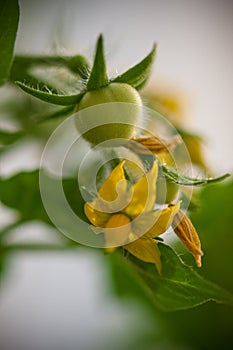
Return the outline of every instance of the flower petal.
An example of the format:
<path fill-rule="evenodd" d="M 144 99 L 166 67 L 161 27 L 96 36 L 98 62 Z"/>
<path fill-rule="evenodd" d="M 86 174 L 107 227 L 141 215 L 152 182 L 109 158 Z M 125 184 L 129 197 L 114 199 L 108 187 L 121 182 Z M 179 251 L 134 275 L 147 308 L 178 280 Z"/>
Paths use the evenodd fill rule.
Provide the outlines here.
<path fill-rule="evenodd" d="M 129 237 L 131 233 L 131 225 L 130 218 L 124 214 L 120 213 L 117 213 L 119 214 L 112 215 L 110 219 L 108 221 L 105 226 L 104 232 L 105 238 L 105 243 L 106 243 L 105 247 L 115 247 L 124 245 L 129 239 Z"/>
<path fill-rule="evenodd" d="M 105 213 L 94 209 L 96 205 L 95 204 L 96 200 L 97 201 L 99 200 L 97 199 L 95 200 L 89 204 L 85 202 L 84 209 L 85 214 L 89 220 L 94 226 L 99 227 L 105 227 L 105 225 L 111 216 L 111 214 Z"/>
<path fill-rule="evenodd" d="M 172 224 L 174 217 L 177 213 L 179 209 L 180 205 L 180 201 L 176 205 L 168 207 L 168 208 L 161 210 L 146 213 L 141 215 L 140 219 L 137 221 L 135 226 L 135 220 L 133 223 L 133 233 L 138 236 L 138 234 L 141 235 L 142 230 L 146 230 L 144 237 L 151 238 L 155 238 L 161 234 L 163 234 Z"/>
<path fill-rule="evenodd" d="M 131 180 L 135 183 L 139 181 L 139 179 L 141 179 L 144 174 L 144 167 L 142 161 L 136 159 L 135 161 L 127 160 L 125 160 L 125 163 L 124 168 L 127 174 Z M 132 159 L 131 153 L 130 156 Z"/>
<path fill-rule="evenodd" d="M 158 163 L 155 161 L 152 167 L 149 172 L 142 177 L 138 182 L 134 184 L 132 188 L 133 190 L 133 195 L 129 205 L 125 208 L 124 212 L 132 218 L 136 217 L 143 212 L 149 211 L 153 209 L 155 203 L 156 195 L 156 183 L 158 172 Z"/>
<path fill-rule="evenodd" d="M 122 180 L 125 180 L 125 176 L 123 167 L 124 165 L 124 161 L 122 161 L 114 168 L 109 176 L 106 180 L 102 185 L 98 192 L 100 197 L 104 200 L 110 202 L 116 200 L 118 196 L 117 188 L 117 184 Z M 127 181 L 124 181 L 125 185 L 127 185 Z"/>
<path fill-rule="evenodd" d="M 154 263 L 159 273 L 161 273 L 162 265 L 161 266 L 160 252 L 158 248 L 157 242 L 154 240 L 142 237 L 135 241 L 131 243 L 124 246 L 124 250 L 125 248 L 129 253 L 133 255 L 139 259 L 145 262 L 152 263 Z"/>
<path fill-rule="evenodd" d="M 103 184 L 100 189 L 98 193 L 98 197 L 91 202 L 84 205 L 84 211 L 89 220 L 94 226 L 101 227 L 105 227 L 105 225 L 113 213 L 117 212 L 124 208 L 129 201 L 128 196 L 130 199 L 130 191 L 127 192 L 127 182 L 125 178 L 123 166 L 125 161 L 123 161 L 116 167 L 115 167 L 107 179 Z"/>

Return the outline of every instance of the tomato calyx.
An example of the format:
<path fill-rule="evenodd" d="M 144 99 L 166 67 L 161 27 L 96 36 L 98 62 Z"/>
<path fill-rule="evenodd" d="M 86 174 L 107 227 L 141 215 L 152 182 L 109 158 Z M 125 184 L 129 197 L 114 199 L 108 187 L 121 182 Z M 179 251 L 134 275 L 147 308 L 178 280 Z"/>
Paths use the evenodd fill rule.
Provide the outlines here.
<path fill-rule="evenodd" d="M 49 103 L 60 105 L 78 105 L 80 101 L 87 92 L 97 90 L 113 83 L 122 83 L 127 84 L 137 90 L 141 89 L 148 80 L 154 60 L 156 51 L 156 45 L 153 45 L 153 47 L 149 54 L 140 62 L 122 74 L 110 80 L 107 74 L 107 68 L 104 51 L 103 35 L 100 35 L 97 41 L 93 66 L 91 69 L 87 60 L 82 55 L 77 55 L 70 58 L 67 61 L 64 59 L 62 64 L 66 65 L 71 71 L 78 74 L 80 81 L 80 89 L 75 93 L 68 93 L 60 92 L 55 85 L 52 90 L 47 88 L 46 84 L 42 84 L 38 81 L 36 87 L 29 83 L 25 83 L 24 80 L 15 82 L 21 89 L 33 96 Z"/>

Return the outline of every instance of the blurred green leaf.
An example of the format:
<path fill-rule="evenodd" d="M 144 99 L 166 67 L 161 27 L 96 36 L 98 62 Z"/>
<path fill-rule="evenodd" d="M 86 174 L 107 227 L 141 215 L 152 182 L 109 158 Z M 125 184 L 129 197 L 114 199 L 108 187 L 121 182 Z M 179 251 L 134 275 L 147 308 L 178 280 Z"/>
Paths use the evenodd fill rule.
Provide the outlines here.
<path fill-rule="evenodd" d="M 84 221 L 89 223 L 89 222 L 84 212 L 84 206 L 85 202 L 81 194 L 78 184 L 77 179 L 69 178 L 71 179 L 63 179 L 63 189 L 67 200 L 71 208 L 74 212 L 79 217 Z"/>
<path fill-rule="evenodd" d="M 87 78 L 87 72 L 89 69 L 89 64 L 85 57 L 80 55 L 72 56 L 50 56 L 16 55 L 13 61 L 10 76 L 12 81 L 17 81 L 31 80 L 30 70 L 36 67 L 43 67 L 43 68 L 56 66 L 57 67 L 66 67 L 72 72 L 78 74 L 82 78 Z"/>
<path fill-rule="evenodd" d="M 232 224 L 233 224 L 232 215 L 233 180 L 224 183 L 214 184 L 207 187 L 203 187 L 199 194 L 199 200 L 200 206 L 198 210 L 191 214 L 191 218 L 200 236 L 204 253 L 203 262 L 203 266 L 198 272 L 227 290 L 233 292 L 233 281 L 232 277 L 233 265 L 233 233 Z M 214 303 L 208 303 L 197 308 L 167 314 L 163 313 L 156 314 L 156 319 L 163 331 L 163 336 L 172 341 L 175 346 L 183 345 L 188 349 L 205 350 L 230 349 L 233 339 L 232 331 L 233 319 L 233 308 L 231 307 Z M 189 262 L 189 254 L 183 253 L 182 258 Z M 154 343 L 151 342 L 152 346 L 156 346 L 158 340 L 154 339 Z"/>
<path fill-rule="evenodd" d="M 5 79 L 7 79 L 9 74 L 13 58 L 14 46 L 18 26 L 19 16 L 19 8 L 17 0 L 9 0 L 7 1 L 1 1 L 0 6 L 0 55 L 1 59 L 0 70 L 0 87 L 4 83 Z"/>
<path fill-rule="evenodd" d="M 53 112 L 40 115 L 33 119 L 39 123 L 53 119 L 51 120 L 53 120 L 58 118 L 67 116 L 70 113 L 74 110 L 75 106 L 73 105 L 68 105 L 70 106 L 63 107 L 58 109 Z"/>
<path fill-rule="evenodd" d="M 113 273 L 118 294 L 143 298 L 160 310 L 167 311 L 173 311 L 191 308 L 202 304 L 208 301 L 212 300 L 218 303 L 233 304 L 233 296 L 216 285 L 206 280 L 198 274 L 191 268 L 183 263 L 171 248 L 165 245 L 160 243 L 159 246 L 162 256 L 162 275 L 158 274 L 153 264 L 145 263 L 129 255 L 128 258 L 124 258 L 118 254 L 113 254 L 111 258 Z"/>
<path fill-rule="evenodd" d="M 6 121 L 15 128 L 16 127 L 19 129 L 15 136 L 9 131 L 2 130 L 3 132 L 1 139 L 2 144 L 12 143 L 17 138 L 21 136 L 24 137 L 34 137 L 40 141 L 45 142 L 60 122 L 59 115 L 62 116 L 69 112 L 74 107 L 73 105 L 62 107 L 54 105 L 41 101 L 22 92 L 17 88 L 13 86 L 9 91 L 6 86 L 2 88 L 3 92 L 0 105 L 0 117 L 1 115 L 4 123 L 4 115 Z M 42 124 L 43 120 L 48 122 Z M 5 147 L 1 147 L 1 152 Z M 6 96 L 4 98 L 4 91 Z M 8 94 L 5 92 L 8 90 Z"/>
<path fill-rule="evenodd" d="M 12 65 L 10 74 L 10 78 L 12 82 L 19 81 L 24 81 L 31 82 L 29 83 L 35 85 L 38 83 L 38 79 L 35 79 L 30 73 L 31 69 L 38 66 L 43 68 L 55 65 L 62 65 L 64 61 L 64 59 L 59 57 L 53 56 L 15 56 Z M 48 87 L 52 88 L 52 85 Z"/>
<path fill-rule="evenodd" d="M 113 78 L 113 82 L 119 82 L 128 84 L 135 88 L 139 90 L 141 88 L 142 88 L 147 81 L 149 77 L 154 59 L 155 57 L 156 47 L 155 44 L 151 52 L 140 62 L 136 65 L 114 79 Z"/>
<path fill-rule="evenodd" d="M 49 89 L 52 93 L 53 91 L 66 95 L 72 95 L 78 93 L 85 88 L 84 80 L 79 77 L 68 69 L 67 67 L 63 66 L 57 66 L 53 65 L 49 66 L 43 65 L 44 66 L 40 66 L 31 67 L 29 71 L 30 78 L 28 79 L 24 78 L 19 81 L 27 82 L 27 85 L 39 87 L 37 88 L 48 93 Z M 30 80 L 35 78 L 37 81 L 36 83 Z M 45 91 L 45 85 L 47 91 Z"/>
<path fill-rule="evenodd" d="M 92 69 L 87 83 L 87 87 L 88 91 L 97 89 L 107 85 L 108 81 L 108 79 L 106 69 L 106 64 L 104 52 L 103 39 L 102 35 L 100 35 L 97 42 L 96 49 L 95 57 Z"/>
<path fill-rule="evenodd" d="M 39 170 L 34 170 L 36 171 L 18 173 L 12 177 L 5 179 L 0 179 L 0 199 L 4 205 L 10 207 L 19 211 L 21 220 L 24 221 L 37 220 L 41 220 L 46 222 L 50 222 L 46 212 L 42 204 L 39 187 Z"/>
<path fill-rule="evenodd" d="M 233 187 L 233 180 L 224 183 L 211 185 L 202 189 L 199 195 L 200 209 L 191 215 L 191 219 L 197 230 L 201 239 L 202 244 L 202 248 L 205 254 L 203 258 L 203 267 L 201 271 L 202 274 L 227 289 L 233 292 L 233 281 L 232 277 L 233 265 L 233 224 L 232 209 Z"/>
<path fill-rule="evenodd" d="M 40 220 L 53 225 L 50 220 L 44 208 L 40 194 L 39 181 L 39 170 L 32 171 L 19 173 L 10 178 L 2 179 L 0 177 L 0 199 L 4 205 L 19 211 L 20 215 L 20 222 L 35 220 Z M 77 180 L 72 178 L 67 178 L 62 180 L 63 189 L 69 203 L 75 213 L 80 216 L 84 216 L 83 209 L 84 202 L 78 188 Z M 58 178 L 47 175 L 51 184 L 60 181 Z M 51 196 L 54 195 L 54 202 L 56 194 L 50 193 Z"/>
<path fill-rule="evenodd" d="M 11 144 L 20 139 L 20 138 L 24 136 L 24 133 L 20 131 L 14 132 L 7 131 L 3 130 L 0 130 L 0 145 L 7 145 Z"/>
<path fill-rule="evenodd" d="M 0 245 L 0 286 L 2 281 L 2 280 L 7 272 L 8 264 L 7 257 L 4 251 L 1 246 L 1 243 Z"/>

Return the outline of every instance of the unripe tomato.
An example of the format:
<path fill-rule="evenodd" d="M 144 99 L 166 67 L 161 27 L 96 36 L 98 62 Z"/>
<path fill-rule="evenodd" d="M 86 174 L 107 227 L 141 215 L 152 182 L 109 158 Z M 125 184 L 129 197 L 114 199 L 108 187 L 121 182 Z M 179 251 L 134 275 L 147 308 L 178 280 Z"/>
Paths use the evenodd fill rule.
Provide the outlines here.
<path fill-rule="evenodd" d="M 91 127 L 93 120 L 93 112 L 95 115 L 95 109 L 90 109 L 84 113 L 79 113 L 79 114 L 76 120 L 76 126 L 78 130 L 86 140 L 95 145 L 107 140 L 121 138 L 126 139 L 125 142 L 133 136 L 135 128 L 135 124 L 140 121 L 142 113 L 142 101 L 140 95 L 134 88 L 127 84 L 123 83 L 110 83 L 109 85 L 86 93 L 80 102 L 77 108 L 77 113 L 89 107 L 101 104 L 120 102 L 124 102 L 124 106 L 115 104 L 109 105 L 111 108 L 106 108 L 96 109 L 96 114 L 95 118 L 100 121 L 100 125 Z M 92 128 L 85 132 L 87 126 Z M 126 124 L 122 123 L 123 120 Z M 89 110 L 90 112 L 90 118 L 89 115 Z M 119 120 L 117 119 L 121 116 Z"/>
<path fill-rule="evenodd" d="M 159 176 L 157 180 L 156 189 L 156 203 L 161 204 L 170 203 L 177 197 L 179 189 L 179 186 L 174 182 L 166 178 Z"/>

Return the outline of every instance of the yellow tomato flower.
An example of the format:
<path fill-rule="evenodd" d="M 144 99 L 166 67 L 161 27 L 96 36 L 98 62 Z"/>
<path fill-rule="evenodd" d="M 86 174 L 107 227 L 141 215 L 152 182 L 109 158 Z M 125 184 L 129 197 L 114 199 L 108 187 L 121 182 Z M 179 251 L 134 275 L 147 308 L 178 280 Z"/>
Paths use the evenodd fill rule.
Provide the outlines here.
<path fill-rule="evenodd" d="M 154 263 L 158 271 L 161 272 L 161 267 L 160 253 L 158 247 L 158 242 L 154 239 L 165 232 L 172 224 L 174 216 L 179 212 L 180 203 L 161 210 L 155 210 L 154 207 L 156 199 L 156 183 L 158 172 L 158 164 L 156 160 L 148 173 L 143 175 L 136 183 L 132 184 L 127 181 L 125 176 L 124 165 L 126 161 L 123 160 L 119 165 L 115 167 L 109 176 L 99 189 L 98 196 L 91 203 L 86 203 L 84 209 L 85 213 L 92 225 L 92 229 L 96 234 L 103 233 L 105 237 L 105 241 L 107 249 L 111 249 L 122 245 L 129 253 L 146 262 Z"/>

